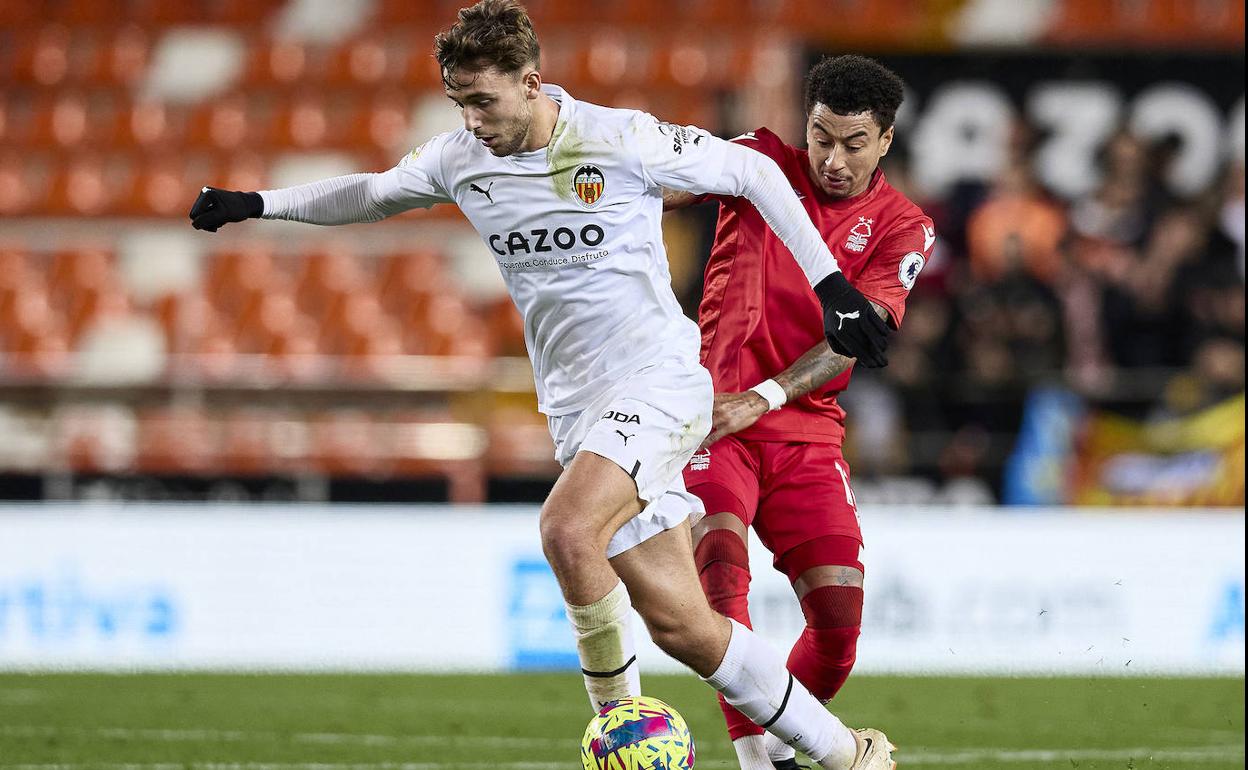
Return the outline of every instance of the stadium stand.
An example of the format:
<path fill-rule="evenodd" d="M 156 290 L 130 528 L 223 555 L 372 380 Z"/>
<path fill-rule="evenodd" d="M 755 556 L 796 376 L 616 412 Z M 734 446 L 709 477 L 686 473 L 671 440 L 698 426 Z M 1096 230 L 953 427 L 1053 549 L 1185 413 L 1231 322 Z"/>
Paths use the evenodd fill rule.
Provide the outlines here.
<path fill-rule="evenodd" d="M 474 237 L 450 207 L 400 217 L 365 237 L 248 227 L 210 239 L 185 227 L 185 213 L 200 183 L 247 190 L 285 184 L 315 168 L 387 168 L 424 136 L 456 125 L 429 53 L 431 38 L 461 3 L 384 0 L 345 4 L 326 20 L 298 1 L 32 0 L 0 4 L 0 330 L 0 466 L 11 471 L 42 467 L 85 473 L 252 476 L 305 473 L 364 478 L 438 476 L 456 500 L 486 500 L 494 479 L 551 477 L 550 441 L 524 380 L 524 334 L 515 311 L 471 254 Z M 1067 199 L 1033 178 L 1026 140 L 994 179 L 934 195 L 913 192 L 937 218 L 943 257 L 923 273 L 890 367 L 849 395 L 874 411 L 851 434 L 858 474 L 985 478 L 995 490 L 1029 387 L 1058 379 L 1141 416 L 1188 412 L 1243 390 L 1243 164 L 1232 157 L 1219 182 L 1196 196 L 1176 196 L 1158 181 L 1167 148 L 1126 132 L 1107 147 L 1107 174 L 1091 194 Z M 550 74 L 581 98 L 637 108 L 727 134 L 762 124 L 794 127 L 802 49 L 945 48 L 971 25 L 961 3 L 882 2 L 790 0 L 728 4 L 711 0 L 532 0 Z M 1127 4 L 1061 0 L 1031 34 L 1053 46 L 1200 44 L 1242 50 L 1243 3 L 1164 0 Z M 696 239 L 673 252 L 684 301 L 697 303 L 697 262 L 706 249 Z M 890 179 L 904 187 L 912 172 L 904 156 L 889 163 Z M 705 212 L 670 223 L 676 229 L 707 220 Z M 1183 340 L 1165 335 L 1168 323 L 1190 330 Z"/>

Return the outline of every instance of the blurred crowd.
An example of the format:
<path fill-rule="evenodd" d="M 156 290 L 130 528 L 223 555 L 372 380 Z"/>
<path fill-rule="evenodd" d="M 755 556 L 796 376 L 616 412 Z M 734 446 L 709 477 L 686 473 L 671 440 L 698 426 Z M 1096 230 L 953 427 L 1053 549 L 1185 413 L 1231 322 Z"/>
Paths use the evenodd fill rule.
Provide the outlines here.
<path fill-rule="evenodd" d="M 1035 178 L 1029 131 L 1020 126 L 1001 174 L 986 183 L 963 183 L 941 200 L 917 200 L 937 223 L 940 247 L 910 296 L 904 329 L 892 346 L 889 367 L 877 376 L 859 371 L 847 396 L 857 472 L 905 473 L 922 467 L 947 479 L 968 476 L 996 477 L 1018 429 L 1027 392 L 1038 385 L 1058 385 L 1072 390 L 1091 403 L 1137 419 L 1154 420 L 1190 414 L 1244 390 L 1245 344 L 1244 164 L 1232 160 L 1217 184 L 1193 197 L 1175 197 L 1164 182 L 1174 147 L 1164 142 L 1150 144 L 1125 132 L 1114 136 L 1100 152 L 1100 182 L 1087 197 L 1066 201 L 1050 193 Z M 886 158 L 885 168 L 893 185 L 908 188 L 905 158 Z"/>

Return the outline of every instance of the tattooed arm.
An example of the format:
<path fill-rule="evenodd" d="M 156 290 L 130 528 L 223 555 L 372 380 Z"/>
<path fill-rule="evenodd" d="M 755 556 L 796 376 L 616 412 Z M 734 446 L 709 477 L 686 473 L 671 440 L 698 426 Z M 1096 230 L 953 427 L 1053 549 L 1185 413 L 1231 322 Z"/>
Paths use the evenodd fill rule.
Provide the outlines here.
<path fill-rule="evenodd" d="M 835 378 L 844 372 L 853 364 L 855 359 L 843 356 L 832 351 L 826 340 L 822 340 L 774 378 L 784 391 L 788 402 L 800 397 Z M 712 432 L 702 444 L 702 448 L 709 446 L 722 437 L 748 428 L 768 411 L 768 403 L 762 396 L 753 391 L 716 394 L 714 399 Z M 872 306 L 881 318 L 888 320 L 888 311 L 873 301 Z"/>

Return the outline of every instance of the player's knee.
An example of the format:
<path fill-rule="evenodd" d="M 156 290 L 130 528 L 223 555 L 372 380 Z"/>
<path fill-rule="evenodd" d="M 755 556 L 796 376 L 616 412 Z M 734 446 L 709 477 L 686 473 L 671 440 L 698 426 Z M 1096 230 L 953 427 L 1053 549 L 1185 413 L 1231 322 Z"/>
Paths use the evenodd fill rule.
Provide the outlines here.
<path fill-rule="evenodd" d="M 736 534 L 744 544 L 747 536 L 746 526 L 735 513 L 725 512 L 711 514 L 702 517 L 692 529 L 692 537 L 695 550 L 709 533 L 719 531 L 728 531 Z"/>
<path fill-rule="evenodd" d="M 669 656 L 687 665 L 692 665 L 708 649 L 714 647 L 713 639 L 707 634 L 713 630 L 714 614 L 708 612 L 705 618 L 700 618 L 701 622 L 694 622 L 689 618 L 673 613 L 653 614 L 644 618 L 649 632 L 654 643 Z"/>
<path fill-rule="evenodd" d="M 590 557 L 598 550 L 597 534 L 582 522 L 571 516 L 547 515 L 545 510 L 540 520 L 539 529 L 543 550 L 548 561 L 556 570 Z"/>
<path fill-rule="evenodd" d="M 712 607 L 722 614 L 735 618 L 735 600 L 747 596 L 751 579 L 747 547 L 744 539 L 731 529 L 719 528 L 707 532 L 695 548 L 695 559 L 701 584 Z"/>
<path fill-rule="evenodd" d="M 818 585 L 809 590 L 801 598 L 800 603 L 808 628 L 819 629 L 857 628 L 861 626 L 863 603 L 863 590 L 861 586 L 847 585 Z"/>

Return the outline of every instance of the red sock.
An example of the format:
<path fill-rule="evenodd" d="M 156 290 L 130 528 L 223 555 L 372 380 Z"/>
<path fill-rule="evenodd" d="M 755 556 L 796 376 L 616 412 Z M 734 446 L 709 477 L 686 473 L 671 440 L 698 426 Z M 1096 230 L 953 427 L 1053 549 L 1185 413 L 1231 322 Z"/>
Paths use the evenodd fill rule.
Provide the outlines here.
<path fill-rule="evenodd" d="M 751 578 L 746 545 L 736 533 L 725 529 L 716 529 L 706 533 L 695 550 L 695 558 L 702 586 L 712 608 L 721 614 L 751 628 L 748 609 L 748 593 Z M 719 701 L 732 741 L 747 735 L 761 735 L 764 730 L 727 703 L 721 694 Z"/>
<path fill-rule="evenodd" d="M 839 586 L 821 586 L 809 591 L 800 602 L 808 625 L 795 644 L 788 660 L 788 669 L 816 698 L 825 702 L 833 698 L 848 677 L 856 658 L 856 644 L 860 632 L 863 601 L 863 591 L 861 587 Z"/>

